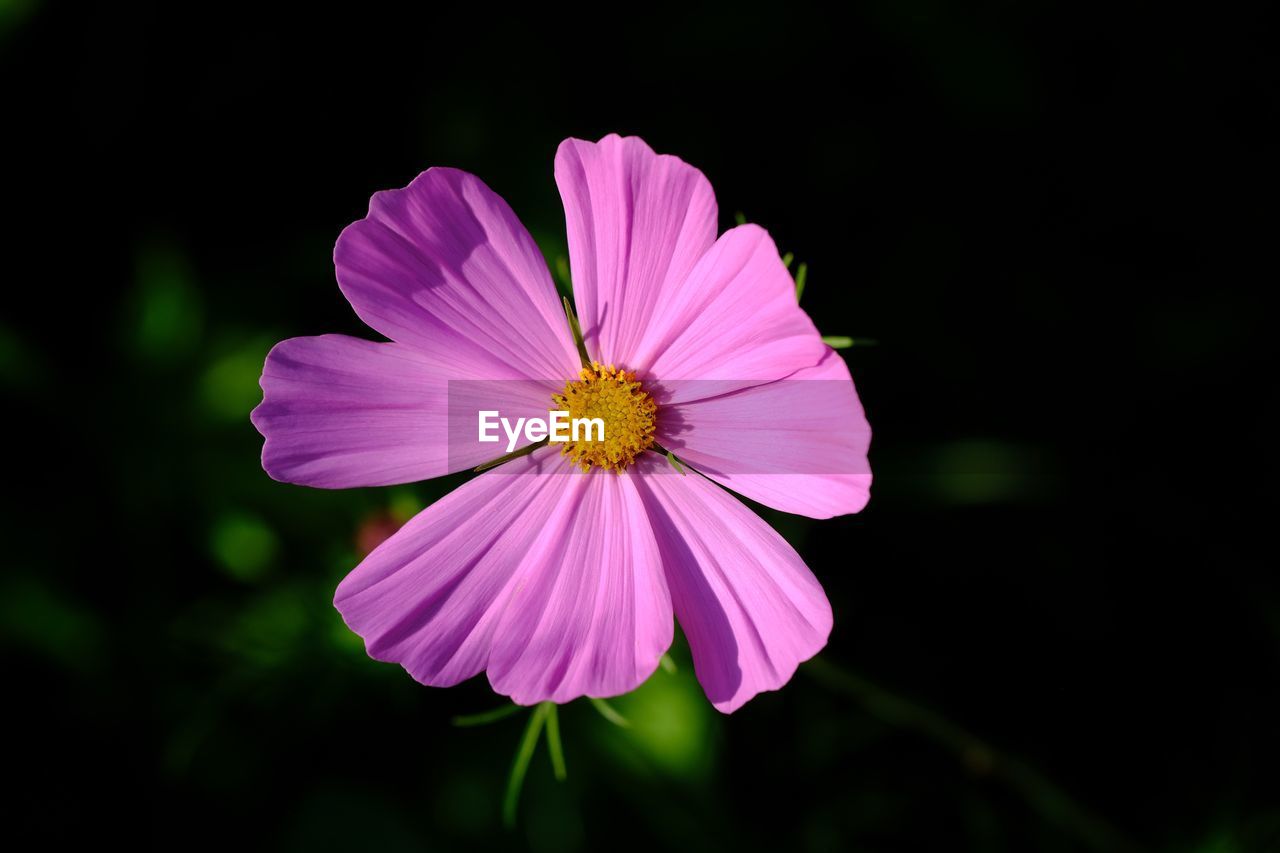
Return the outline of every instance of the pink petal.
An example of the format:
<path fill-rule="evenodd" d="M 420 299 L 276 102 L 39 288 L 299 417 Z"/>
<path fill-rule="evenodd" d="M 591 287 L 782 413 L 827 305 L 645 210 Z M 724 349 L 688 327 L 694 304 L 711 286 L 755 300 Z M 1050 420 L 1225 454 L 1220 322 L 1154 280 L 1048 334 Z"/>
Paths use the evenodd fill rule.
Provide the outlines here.
<path fill-rule="evenodd" d="M 827 350 L 812 322 L 796 303 L 794 282 L 781 261 L 770 235 L 758 226 L 744 225 L 726 232 L 700 260 L 681 287 L 665 297 L 633 358 L 635 371 L 661 382 L 667 403 L 683 401 L 782 378 L 818 363 Z"/>
<path fill-rule="evenodd" d="M 714 243 L 717 231 L 717 208 L 711 185 L 699 171 L 671 155 L 657 155 L 640 138 L 611 135 L 595 143 L 569 138 L 560 145 L 555 162 L 555 175 L 565 209 L 571 267 L 578 312 L 590 354 L 604 362 L 633 368 L 631 357 L 663 301 L 680 288 L 699 259 Z"/>
<path fill-rule="evenodd" d="M 553 385 L 531 380 L 449 382 L 446 377 L 459 374 L 466 367 L 437 352 L 424 352 L 399 343 L 379 343 L 338 335 L 293 338 L 277 344 L 267 356 L 261 380 L 264 398 L 250 419 L 266 440 L 262 454 L 263 467 L 273 479 L 322 488 L 351 488 L 418 481 L 469 468 L 502 455 L 506 446 L 476 442 L 476 410 L 496 407 L 511 417 L 546 416 Z"/>
<path fill-rule="evenodd" d="M 654 537 L 632 475 L 595 471 L 555 478 L 571 480 L 536 552 L 529 555 L 524 583 L 513 592 L 498 628 L 489 666 L 489 678 L 495 690 L 524 705 L 547 699 L 562 703 L 584 695 L 607 697 L 632 691 L 653 673 L 672 640 L 674 627 L 671 603 Z"/>
<path fill-rule="evenodd" d="M 427 509 L 367 557 L 338 587 L 334 603 L 351 629 L 363 637 L 371 658 L 399 663 L 424 685 L 449 686 L 489 668 L 493 687 L 526 705 L 549 698 L 561 702 L 583 695 L 609 696 L 635 688 L 655 669 L 672 636 L 672 613 L 653 539 L 631 477 L 577 472 L 553 451 L 544 449 L 481 475 Z"/>
<path fill-rule="evenodd" d="M 844 359 L 829 348 L 818 366 L 801 370 L 782 380 L 661 409 L 658 442 L 705 475 L 740 494 L 776 509 L 819 518 L 860 511 L 867 504 L 872 476 L 867 456 L 871 432 Z"/>
<path fill-rule="evenodd" d="M 337 241 L 334 258 L 340 288 L 362 320 L 375 330 L 397 342 L 428 352 L 448 355 L 464 375 L 488 378 L 524 378 L 565 380 L 581 367 L 560 304 L 539 249 L 507 204 L 476 177 L 455 169 L 431 168 L 404 188 L 374 194 L 366 218 L 347 226 Z"/>
<path fill-rule="evenodd" d="M 657 454 L 646 454 L 640 465 L 639 489 L 663 557 L 666 577 L 676 615 L 692 649 L 695 671 L 709 699 L 721 711 L 730 713 L 761 691 L 778 689 L 790 679 L 799 663 L 823 649 L 832 626 L 832 612 L 823 590 L 796 552 L 769 526 L 729 494 L 693 471 L 681 476 Z"/>

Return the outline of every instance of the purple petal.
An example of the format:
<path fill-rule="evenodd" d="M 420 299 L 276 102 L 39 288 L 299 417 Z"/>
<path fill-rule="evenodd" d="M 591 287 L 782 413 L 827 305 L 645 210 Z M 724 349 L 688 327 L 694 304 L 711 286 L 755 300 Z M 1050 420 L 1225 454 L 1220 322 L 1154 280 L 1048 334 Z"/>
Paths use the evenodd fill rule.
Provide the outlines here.
<path fill-rule="evenodd" d="M 665 408 L 659 420 L 659 442 L 706 476 L 747 497 L 780 510 L 820 518 L 860 511 L 867 504 L 872 476 L 867 456 L 871 432 L 846 364 L 837 353 L 829 349 L 818 366 L 799 371 L 782 380 Z"/>
<path fill-rule="evenodd" d="M 546 699 L 562 703 L 584 695 L 607 697 L 632 691 L 653 673 L 672 640 L 674 627 L 672 607 L 654 537 L 632 475 L 596 471 L 553 478 L 570 481 L 538 547 L 527 559 L 525 580 L 513 594 L 500 622 L 489 664 L 489 678 L 495 690 L 524 705 Z"/>
<path fill-rule="evenodd" d="M 525 705 L 550 698 L 561 703 L 582 695 L 609 696 L 635 688 L 655 669 L 672 636 L 672 612 L 654 542 L 631 477 L 577 472 L 552 451 L 545 449 L 477 477 L 427 509 L 367 557 L 339 586 L 334 602 L 347 624 L 364 639 L 370 657 L 399 663 L 424 685 L 449 686 L 488 668 L 494 688 Z"/>
<path fill-rule="evenodd" d="M 555 174 L 565 210 L 570 258 L 577 308 L 589 351 L 599 361 L 634 368 L 632 355 L 662 302 L 679 289 L 698 260 L 714 243 L 717 231 L 717 208 L 711 185 L 699 171 L 673 156 L 656 154 L 640 138 L 611 135 L 595 143 L 569 138 L 560 145 L 555 162 Z"/>
<path fill-rule="evenodd" d="M 825 645 L 832 625 L 832 612 L 823 590 L 796 552 L 769 526 L 728 493 L 693 471 L 681 476 L 656 454 L 646 454 L 640 465 L 639 489 L 661 552 L 675 613 L 691 647 L 697 676 L 711 702 L 722 712 L 732 712 L 759 692 L 777 689 L 790 679 L 799 663 L 813 656 Z"/>
<path fill-rule="evenodd" d="M 425 356 L 401 344 L 373 342 L 337 335 L 288 339 L 276 345 L 268 355 L 261 380 L 265 399 L 252 413 L 252 422 L 266 440 L 262 454 L 263 467 L 274 479 L 326 488 L 369 486 L 420 480 L 444 474 L 446 443 L 436 438 L 446 430 L 445 388 L 425 381 L 432 368 Z"/>
<path fill-rule="evenodd" d="M 460 373 L 460 365 L 440 353 L 424 352 L 399 343 L 379 343 L 338 335 L 293 338 L 277 344 L 267 356 L 261 380 L 265 399 L 251 414 L 253 424 L 266 439 L 261 457 L 264 468 L 273 479 L 321 488 L 351 488 L 418 481 L 469 468 L 499 456 L 504 448 L 475 442 L 477 409 L 496 407 L 510 417 L 546 416 L 553 387 L 533 380 L 495 382 L 457 382 L 451 386 L 446 377 Z M 469 413 L 469 420 L 449 426 L 451 414 L 457 422 L 461 413 Z M 478 394 L 484 394 L 483 406 L 471 401 Z"/>
<path fill-rule="evenodd" d="M 812 322 L 796 303 L 794 284 L 768 234 L 756 225 L 744 225 L 726 232 L 697 264 L 681 287 L 664 300 L 634 357 L 636 370 L 657 380 L 665 389 L 668 404 L 724 391 L 724 384 L 749 385 L 776 380 L 818 363 L 827 350 Z"/>
<path fill-rule="evenodd" d="M 506 203 L 476 177 L 454 169 L 431 168 L 404 188 L 374 194 L 366 218 L 349 225 L 340 236 L 333 254 L 340 288 L 362 320 L 382 335 L 422 351 L 447 355 L 459 370 L 449 378 L 523 378 L 563 380 L 574 375 L 580 366 L 561 306 L 542 257 L 530 236 Z"/>

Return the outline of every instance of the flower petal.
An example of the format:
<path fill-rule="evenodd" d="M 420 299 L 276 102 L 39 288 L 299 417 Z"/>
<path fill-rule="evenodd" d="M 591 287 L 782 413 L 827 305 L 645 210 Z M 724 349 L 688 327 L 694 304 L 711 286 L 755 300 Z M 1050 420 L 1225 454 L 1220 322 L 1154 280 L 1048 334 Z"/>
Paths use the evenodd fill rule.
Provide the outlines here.
<path fill-rule="evenodd" d="M 404 188 L 374 194 L 367 217 L 348 226 L 339 237 L 333 256 L 340 288 L 364 323 L 393 340 L 429 352 L 447 353 L 476 376 L 493 379 L 524 378 L 565 380 L 581 367 L 561 307 L 542 257 L 531 237 L 505 202 L 474 176 L 456 169 L 431 168 L 422 173 Z"/>
<path fill-rule="evenodd" d="M 635 371 L 658 381 L 666 403 L 673 403 L 778 379 L 818 363 L 827 350 L 812 322 L 796 302 L 793 282 L 767 232 L 755 225 L 743 225 L 726 232 L 697 264 L 681 287 L 665 297 L 634 357 Z"/>
<path fill-rule="evenodd" d="M 576 472 L 555 479 L 571 480 L 538 548 L 527 562 L 525 580 L 512 595 L 499 625 L 488 670 L 493 688 L 523 705 L 546 699 L 562 703 L 584 695 L 608 697 L 634 690 L 652 674 L 673 639 L 674 621 L 660 556 L 632 474 L 616 474 L 595 470 L 588 473 Z"/>
<path fill-rule="evenodd" d="M 639 490 L 661 552 L 675 613 L 691 646 L 696 674 L 710 701 L 721 711 L 730 713 L 761 691 L 778 689 L 790 679 L 799 663 L 813 656 L 825 645 L 832 625 L 832 612 L 823 590 L 796 552 L 771 528 L 735 498 L 695 472 L 681 476 L 656 454 L 648 454 L 640 464 Z"/>
<path fill-rule="evenodd" d="M 443 387 L 422 381 L 431 368 L 422 355 L 400 344 L 374 342 L 338 335 L 288 339 L 276 345 L 267 356 L 261 380 L 265 399 L 252 413 L 251 420 L 266 440 L 262 454 L 262 466 L 273 479 L 326 488 L 369 486 L 420 480 L 444 473 L 445 442 L 432 437 L 444 433 L 446 409 Z"/>
<path fill-rule="evenodd" d="M 364 638 L 371 658 L 400 663 L 417 681 L 434 686 L 451 686 L 488 668 L 494 688 L 525 705 L 547 699 L 563 702 L 581 695 L 609 696 L 635 688 L 655 669 L 672 636 L 672 613 L 654 541 L 630 477 L 577 472 L 552 450 L 544 449 L 481 475 L 422 512 L 365 559 L 339 586 L 334 602 L 349 627 Z"/>
<path fill-rule="evenodd" d="M 702 173 L 672 155 L 658 155 L 640 138 L 609 135 L 595 143 L 569 138 L 560 145 L 555 162 L 555 174 L 565 210 L 569 251 L 577 308 L 589 352 L 600 362 L 632 367 L 631 356 L 664 299 L 679 289 L 698 260 L 714 243 L 717 231 L 717 208 L 712 188 Z"/>
<path fill-rule="evenodd" d="M 267 357 L 260 382 L 265 396 L 250 418 L 265 439 L 262 466 L 273 479 L 321 488 L 349 488 L 419 481 L 475 466 L 503 454 L 501 445 L 476 443 L 476 410 L 496 407 L 509 417 L 546 416 L 554 386 L 534 381 L 449 381 L 446 377 L 467 368 L 438 353 L 424 352 L 399 343 L 380 343 L 339 335 L 292 338 L 275 345 Z"/>
<path fill-rule="evenodd" d="M 751 499 L 780 510 L 820 518 L 860 511 L 867 504 L 872 476 L 867 456 L 871 432 L 846 364 L 836 351 L 829 350 L 817 367 L 800 370 L 785 379 L 664 408 L 659 423 L 658 442 L 706 476 Z"/>

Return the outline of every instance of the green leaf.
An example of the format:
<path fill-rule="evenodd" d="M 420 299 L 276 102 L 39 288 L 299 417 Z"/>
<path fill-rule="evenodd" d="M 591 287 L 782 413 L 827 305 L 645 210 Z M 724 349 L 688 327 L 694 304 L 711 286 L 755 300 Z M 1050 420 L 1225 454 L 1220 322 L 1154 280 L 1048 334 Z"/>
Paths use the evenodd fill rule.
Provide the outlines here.
<path fill-rule="evenodd" d="M 794 254 L 789 252 L 782 256 L 782 261 L 785 268 L 789 269 L 794 259 Z"/>
<path fill-rule="evenodd" d="M 673 453 L 669 451 L 666 452 L 666 457 L 669 462 L 681 475 L 685 475 L 686 473 L 685 469 Z"/>
<path fill-rule="evenodd" d="M 472 471 L 477 473 L 487 470 L 517 458 L 523 457 L 548 444 L 549 439 L 542 439 L 523 447 L 477 466 Z"/>
<path fill-rule="evenodd" d="M 513 703 L 485 712 L 469 715 L 454 716 L 450 722 L 457 727 L 471 727 L 485 725 L 492 723 L 513 715 L 522 710 L 522 706 Z"/>
<path fill-rule="evenodd" d="M 518 804 L 525 777 L 547 715 L 549 703 L 542 703 L 535 708 L 530 717 L 516 753 L 507 783 L 502 812 L 503 823 L 509 830 L 515 827 Z"/>
<path fill-rule="evenodd" d="M 603 699 L 592 697 L 588 697 L 589 700 L 602 717 L 612 724 L 624 728 L 630 728 L 630 722 Z"/>
<path fill-rule="evenodd" d="M 823 336 L 822 341 L 826 344 L 834 349 L 845 349 L 855 347 L 864 347 L 875 346 L 879 343 L 876 339 L 866 338 L 858 338 L 843 336 Z"/>
<path fill-rule="evenodd" d="M 677 666 L 669 654 L 664 653 L 660 660 L 660 667 L 669 674 L 675 674 L 678 670 Z"/>
<path fill-rule="evenodd" d="M 546 718 L 546 731 L 548 748 L 555 778 L 559 781 L 564 781 L 567 777 L 567 773 L 560 733 L 558 717 L 558 710 L 556 704 L 548 701 L 541 704 L 548 706 Z"/>
<path fill-rule="evenodd" d="M 799 265 L 795 275 L 796 289 L 796 294 L 797 302 L 799 302 L 803 294 L 807 277 L 807 264 L 802 262 Z"/>
<path fill-rule="evenodd" d="M 579 322 L 567 297 L 563 297 L 563 303 L 570 330 L 584 368 L 591 366 L 591 360 L 586 350 L 584 341 Z"/>
<path fill-rule="evenodd" d="M 736 225 L 740 226 L 746 224 L 747 220 L 743 212 L 742 211 L 738 211 L 734 213 L 734 218 Z"/>

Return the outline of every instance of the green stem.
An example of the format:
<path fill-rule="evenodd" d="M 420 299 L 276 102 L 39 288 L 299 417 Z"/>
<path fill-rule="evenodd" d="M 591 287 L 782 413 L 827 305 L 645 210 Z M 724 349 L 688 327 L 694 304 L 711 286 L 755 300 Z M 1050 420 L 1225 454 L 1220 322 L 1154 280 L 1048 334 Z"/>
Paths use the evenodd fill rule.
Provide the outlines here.
<path fill-rule="evenodd" d="M 856 700 L 868 714 L 892 726 L 912 730 L 934 741 L 950 751 L 974 773 L 1001 779 L 1047 821 L 1072 832 L 1092 849 L 1107 851 L 1134 851 L 1139 849 L 1104 820 L 1074 801 L 1061 789 L 1038 771 L 1013 757 L 999 751 L 981 739 L 937 713 L 828 662 L 821 658 L 814 658 L 804 665 L 804 671 L 822 685 Z"/>

